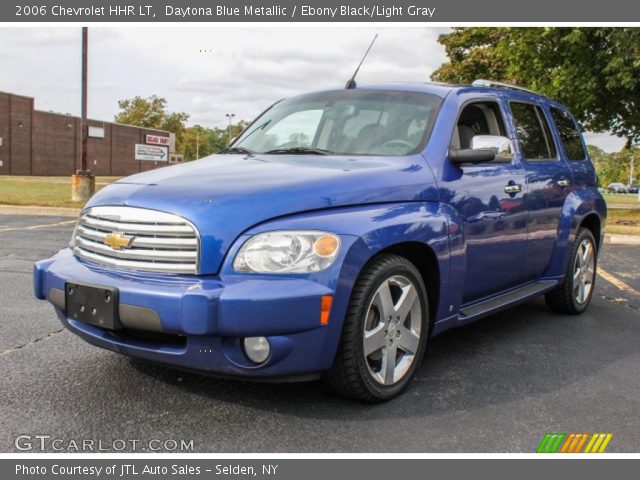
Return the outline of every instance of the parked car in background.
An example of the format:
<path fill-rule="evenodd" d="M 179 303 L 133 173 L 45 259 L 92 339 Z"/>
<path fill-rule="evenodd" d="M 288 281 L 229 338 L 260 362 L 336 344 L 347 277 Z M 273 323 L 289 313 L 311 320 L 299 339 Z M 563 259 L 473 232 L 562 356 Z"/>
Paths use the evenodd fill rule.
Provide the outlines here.
<path fill-rule="evenodd" d="M 208 158 L 125 177 L 100 190 L 82 210 L 69 247 L 34 266 L 35 295 L 52 303 L 63 325 L 89 343 L 126 355 L 223 376 L 279 380 L 323 378 L 339 393 L 368 402 L 384 401 L 397 395 L 411 381 L 431 337 L 543 294 L 550 310 L 577 315 L 586 309 L 593 295 L 598 254 L 604 234 L 606 203 L 597 189 L 597 177 L 575 120 L 565 107 L 536 93 L 508 85 L 484 81 L 465 86 L 415 83 L 370 85 L 316 92 L 280 101 L 264 112 L 225 150 Z"/>
<path fill-rule="evenodd" d="M 612 183 L 608 185 L 607 189 L 608 193 L 615 194 L 626 194 L 627 192 L 627 188 L 624 184 L 620 183 Z"/>
<path fill-rule="evenodd" d="M 637 194 L 639 189 L 637 184 L 630 184 L 626 186 L 626 189 L 627 193 L 632 194 Z"/>

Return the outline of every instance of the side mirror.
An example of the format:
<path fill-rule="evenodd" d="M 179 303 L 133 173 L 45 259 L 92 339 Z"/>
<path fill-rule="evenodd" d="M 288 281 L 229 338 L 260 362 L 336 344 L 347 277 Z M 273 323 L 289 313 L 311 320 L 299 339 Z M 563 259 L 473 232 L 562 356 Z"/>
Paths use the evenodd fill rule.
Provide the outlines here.
<path fill-rule="evenodd" d="M 471 138 L 470 148 L 474 150 L 479 149 L 489 149 L 494 151 L 496 157 L 503 157 L 511 160 L 513 157 L 513 147 L 510 139 L 506 137 L 494 135 L 478 135 Z"/>
<path fill-rule="evenodd" d="M 466 149 L 452 149 L 449 153 L 449 157 L 454 164 L 497 162 L 510 162 L 513 157 L 513 148 L 510 139 L 501 136 L 489 135 L 476 135 L 471 138 L 470 148 Z"/>

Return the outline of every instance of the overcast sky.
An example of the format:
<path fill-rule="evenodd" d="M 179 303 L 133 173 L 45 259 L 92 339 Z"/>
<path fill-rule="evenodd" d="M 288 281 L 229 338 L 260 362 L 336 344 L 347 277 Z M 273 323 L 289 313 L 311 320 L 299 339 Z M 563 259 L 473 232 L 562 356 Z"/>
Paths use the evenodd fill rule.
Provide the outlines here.
<path fill-rule="evenodd" d="M 89 117 L 100 120 L 112 120 L 118 109 L 116 101 L 138 95 L 145 97 L 156 94 L 167 99 L 169 110 L 190 113 L 189 125 L 226 126 L 225 113 L 234 113 L 237 119 L 250 120 L 277 99 L 316 89 L 344 85 L 376 32 L 380 35 L 358 77 L 359 82 L 402 81 L 427 81 L 433 70 L 446 60 L 443 48 L 436 41 L 439 34 L 449 30 L 445 28 L 299 27 L 216 27 L 181 28 L 153 27 L 91 28 L 89 34 Z M 80 28 L 30 28 L 0 27 L 0 91 L 35 97 L 35 108 L 80 115 Z M 621 149 L 622 142 L 615 137 L 588 134 L 587 141 L 609 151 Z"/>

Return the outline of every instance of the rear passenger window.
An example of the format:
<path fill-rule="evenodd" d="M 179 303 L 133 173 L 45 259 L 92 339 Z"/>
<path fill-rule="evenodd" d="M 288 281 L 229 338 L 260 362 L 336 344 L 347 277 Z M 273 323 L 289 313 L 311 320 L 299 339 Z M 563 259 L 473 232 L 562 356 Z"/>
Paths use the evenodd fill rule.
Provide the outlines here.
<path fill-rule="evenodd" d="M 587 157 L 580 134 L 573 120 L 567 112 L 555 108 L 551 108 L 551 115 L 555 123 L 566 155 L 569 160 L 583 160 Z"/>
<path fill-rule="evenodd" d="M 556 149 L 552 138 L 550 129 L 543 112 L 539 106 L 527 103 L 511 102 L 510 104 L 515 124 L 517 135 L 522 151 L 523 157 L 529 160 L 547 160 L 556 158 Z"/>

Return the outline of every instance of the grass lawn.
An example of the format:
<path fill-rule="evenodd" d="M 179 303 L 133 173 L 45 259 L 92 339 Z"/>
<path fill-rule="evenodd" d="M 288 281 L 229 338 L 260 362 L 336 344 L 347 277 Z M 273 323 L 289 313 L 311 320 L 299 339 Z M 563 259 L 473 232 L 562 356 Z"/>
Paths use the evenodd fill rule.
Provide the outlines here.
<path fill-rule="evenodd" d="M 633 209 L 635 210 L 609 208 L 607 222 L 605 232 L 611 234 L 640 235 L 640 209 Z"/>
<path fill-rule="evenodd" d="M 73 207 L 80 208 L 84 205 L 80 202 L 71 202 L 71 177 L 6 176 L 0 176 L 0 204 L 11 205 L 32 205 L 54 207 Z M 96 177 L 96 191 L 116 180 L 121 177 Z"/>
<path fill-rule="evenodd" d="M 640 201 L 637 199 L 639 198 L 637 194 L 609 194 L 607 193 L 603 195 L 605 199 L 609 205 L 620 204 L 635 204 L 640 205 Z"/>

